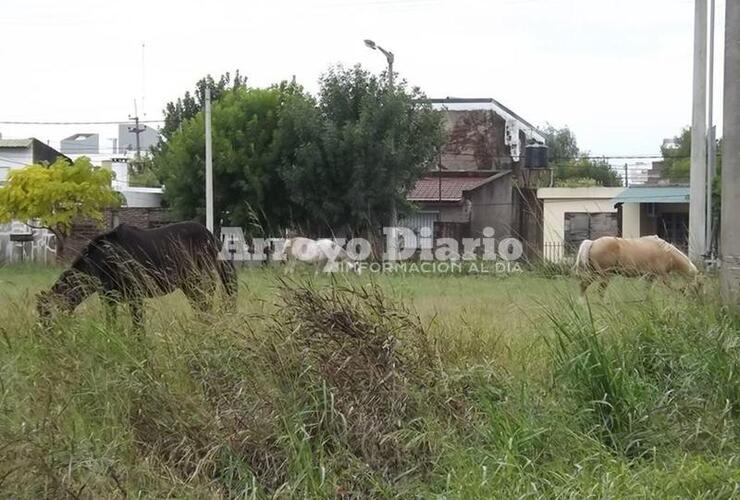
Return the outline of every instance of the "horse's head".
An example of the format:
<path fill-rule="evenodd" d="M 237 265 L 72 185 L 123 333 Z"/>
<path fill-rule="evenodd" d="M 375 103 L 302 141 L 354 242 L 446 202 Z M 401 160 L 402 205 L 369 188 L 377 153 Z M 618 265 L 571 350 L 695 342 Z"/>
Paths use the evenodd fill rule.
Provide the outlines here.
<path fill-rule="evenodd" d="M 82 274 L 75 270 L 70 269 L 64 272 L 50 290 L 40 292 L 37 296 L 36 309 L 42 324 L 46 327 L 50 326 L 51 322 L 57 313 L 69 314 L 86 298 L 96 291 L 94 283 L 87 276 Z"/>
<path fill-rule="evenodd" d="M 38 293 L 36 297 L 36 307 L 39 318 L 42 324 L 45 328 L 49 328 L 57 312 L 62 311 L 71 312 L 71 307 L 65 304 L 64 297 L 57 294 L 50 290 Z"/>

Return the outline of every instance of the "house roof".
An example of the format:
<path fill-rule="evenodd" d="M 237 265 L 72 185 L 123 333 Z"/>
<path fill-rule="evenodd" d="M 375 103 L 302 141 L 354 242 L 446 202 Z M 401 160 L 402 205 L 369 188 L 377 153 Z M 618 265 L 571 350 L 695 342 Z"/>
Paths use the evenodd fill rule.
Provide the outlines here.
<path fill-rule="evenodd" d="M 618 195 L 612 200 L 615 204 L 618 203 L 689 203 L 689 186 L 635 186 L 627 188 Z"/>
<path fill-rule="evenodd" d="M 505 118 L 510 118 L 517 121 L 531 134 L 535 136 L 537 140 L 544 141 L 544 137 L 538 128 L 509 108 L 494 98 L 471 98 L 447 97 L 445 98 L 431 98 L 423 99 L 420 101 L 450 110 L 469 110 L 492 109 Z"/>
<path fill-rule="evenodd" d="M 0 148 L 27 148 L 31 146 L 33 142 L 34 138 L 27 138 L 25 139 L 0 139 Z"/>
<path fill-rule="evenodd" d="M 499 172 L 487 171 L 444 171 L 432 173 L 418 180 L 416 184 L 407 195 L 407 201 L 434 201 L 453 202 L 462 200 L 464 192 L 473 190 L 492 181 L 510 173 L 510 171 Z"/>
<path fill-rule="evenodd" d="M 624 191 L 624 187 L 613 187 L 591 186 L 589 187 L 545 187 L 537 189 L 537 197 L 540 199 L 577 199 L 581 200 L 594 199 L 603 199 L 607 200 L 612 199 L 620 194 Z"/>

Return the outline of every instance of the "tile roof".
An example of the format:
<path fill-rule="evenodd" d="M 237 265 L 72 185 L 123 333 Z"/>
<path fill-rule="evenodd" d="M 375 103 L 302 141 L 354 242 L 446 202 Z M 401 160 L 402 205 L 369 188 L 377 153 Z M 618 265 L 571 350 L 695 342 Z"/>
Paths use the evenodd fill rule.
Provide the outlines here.
<path fill-rule="evenodd" d="M 412 189 L 407 196 L 408 201 L 458 201 L 462 200 L 463 191 L 471 190 L 489 181 L 493 176 L 478 177 L 464 176 L 444 176 L 440 177 L 435 175 L 421 178 Z"/>

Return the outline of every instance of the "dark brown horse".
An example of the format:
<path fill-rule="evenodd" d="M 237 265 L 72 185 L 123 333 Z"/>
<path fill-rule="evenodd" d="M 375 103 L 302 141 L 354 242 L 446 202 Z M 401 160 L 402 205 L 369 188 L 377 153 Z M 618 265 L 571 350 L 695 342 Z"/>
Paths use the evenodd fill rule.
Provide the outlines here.
<path fill-rule="evenodd" d="M 97 292 L 106 304 L 109 321 L 114 317 L 117 303 L 124 302 L 129 305 L 134 325 L 140 329 L 143 325 L 143 298 L 161 296 L 181 289 L 194 307 L 204 311 L 210 309 L 213 295 L 220 280 L 227 294 L 230 305 L 234 307 L 237 290 L 236 277 L 232 263 L 219 259 L 220 243 L 203 225 L 193 222 L 182 222 L 155 229 L 145 230 L 123 224 L 93 239 L 83 250 L 79 256 L 48 291 L 38 294 L 37 308 L 42 321 L 48 323 L 55 308 L 70 313 L 89 296 Z"/>

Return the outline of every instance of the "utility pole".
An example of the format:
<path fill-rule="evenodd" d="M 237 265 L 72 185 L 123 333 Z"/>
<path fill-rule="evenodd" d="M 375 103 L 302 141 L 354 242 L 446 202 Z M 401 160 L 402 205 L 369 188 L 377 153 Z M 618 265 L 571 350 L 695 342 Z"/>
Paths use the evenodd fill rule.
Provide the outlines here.
<path fill-rule="evenodd" d="M 211 95 L 210 88 L 206 84 L 205 91 L 205 168 L 206 212 L 206 228 L 213 233 L 214 229 L 213 191 L 213 175 L 212 152 L 211 121 Z"/>
<path fill-rule="evenodd" d="M 695 264 L 703 264 L 703 254 L 706 248 L 705 240 L 706 228 L 706 122 L 707 52 L 707 0 L 695 0 L 693 74 L 693 97 L 691 143 L 690 192 L 689 225 L 689 257 Z"/>
<path fill-rule="evenodd" d="M 625 187 L 629 187 L 628 165 L 627 163 L 626 163 L 625 162 L 624 169 L 624 179 Z"/>
<path fill-rule="evenodd" d="M 141 156 L 140 135 L 145 129 L 144 127 L 140 127 L 139 121 L 138 111 L 134 117 L 129 116 L 129 119 L 134 120 L 135 125 L 132 127 L 128 127 L 129 132 L 135 133 L 136 139 L 136 156 L 135 158 L 137 163 L 140 162 Z"/>
<path fill-rule="evenodd" d="M 394 53 L 378 45 L 373 41 L 365 38 L 364 42 L 367 47 L 373 50 L 378 50 L 386 57 L 388 68 L 388 82 L 389 92 L 392 93 L 394 88 L 394 74 L 393 67 L 395 58 Z M 394 259 L 397 255 L 397 238 L 398 216 L 395 198 L 391 200 L 390 213 L 391 237 L 394 255 Z"/>
<path fill-rule="evenodd" d="M 740 235 L 737 218 L 740 208 L 740 84 L 740 12 L 740 1 L 726 1 L 724 96 L 723 110 L 724 122 L 721 225 L 721 252 L 722 256 L 721 275 L 722 296 L 725 302 L 736 309 L 740 303 Z"/>
<path fill-rule="evenodd" d="M 704 254 L 707 261 L 711 264 L 713 257 L 713 230 L 714 222 L 712 214 L 712 196 L 713 180 L 716 174 L 716 152 L 715 127 L 713 123 L 714 89 L 714 48 L 715 26 L 715 0 L 710 0 L 709 7 L 709 32 L 707 104 L 708 109 L 707 128 L 707 168 L 706 191 L 706 215 L 705 250 Z"/>

